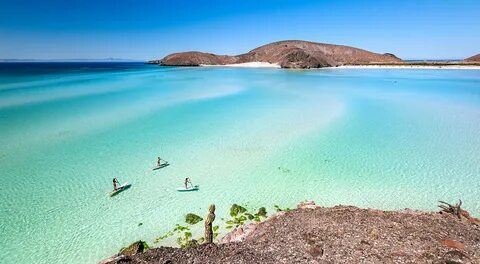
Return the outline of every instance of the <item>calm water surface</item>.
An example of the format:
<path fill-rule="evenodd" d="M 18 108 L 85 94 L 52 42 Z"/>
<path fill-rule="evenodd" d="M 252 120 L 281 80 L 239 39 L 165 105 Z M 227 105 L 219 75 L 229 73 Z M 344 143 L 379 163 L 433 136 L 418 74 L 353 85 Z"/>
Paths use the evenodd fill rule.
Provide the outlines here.
<path fill-rule="evenodd" d="M 0 65 L 0 249 L 0 259 L 5 263 L 94 263 L 133 241 L 140 239 L 150 242 L 181 221 L 185 212 L 205 214 L 210 203 L 216 203 L 218 219 L 227 215 L 229 204 L 238 203 L 251 207 L 293 206 L 302 200 L 312 199 L 325 206 L 344 204 L 385 209 L 411 208 L 436 211 L 436 200 L 454 201 L 461 198 L 467 210 L 480 216 L 480 74 L 479 70 L 343 69 L 296 71 L 269 69 L 186 68 L 164 68 L 134 63 L 12 63 Z M 108 195 L 113 177 L 133 184 L 132 188 L 111 199 Z M 200 191 L 192 193 L 175 192 L 186 176 L 201 186 Z M 170 162 L 170 166 L 155 172 L 151 170 L 158 155 Z"/>

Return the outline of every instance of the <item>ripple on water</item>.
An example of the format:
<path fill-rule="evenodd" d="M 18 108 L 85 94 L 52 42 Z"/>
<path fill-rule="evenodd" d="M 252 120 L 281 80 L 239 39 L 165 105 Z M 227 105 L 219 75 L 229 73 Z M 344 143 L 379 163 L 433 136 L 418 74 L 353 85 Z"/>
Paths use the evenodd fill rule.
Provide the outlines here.
<path fill-rule="evenodd" d="M 24 83 L 16 83 L 9 92 L 20 99 L 22 91 L 37 91 L 39 100 L 0 108 L 0 142 L 0 199 L 0 228 L 2 235 L 0 258 L 9 262 L 62 263 L 94 263 L 133 241 L 140 239 L 151 241 L 182 221 L 183 214 L 189 212 L 204 214 L 210 202 L 217 205 L 218 219 L 227 215 L 228 206 L 238 202 L 252 207 L 280 205 L 286 207 L 305 199 L 315 199 L 321 205 L 349 204 L 387 209 L 413 208 L 434 210 L 437 199 L 454 200 L 462 198 L 467 209 L 479 213 L 480 138 L 479 91 L 472 88 L 472 82 L 479 79 L 471 73 L 429 70 L 429 76 L 419 76 L 416 72 L 359 70 L 293 72 L 258 69 L 212 69 L 154 70 L 142 68 L 125 74 L 88 73 L 89 87 L 82 86 L 82 74 L 71 78 L 78 80 L 64 90 L 57 84 L 49 88 L 49 81 L 30 79 Z M 107 197 L 113 177 L 132 183 L 132 188 L 113 198 Z M 186 176 L 200 186 L 200 191 L 186 194 L 175 192 Z M 172 164 L 160 171 L 150 171 L 158 154 Z"/>

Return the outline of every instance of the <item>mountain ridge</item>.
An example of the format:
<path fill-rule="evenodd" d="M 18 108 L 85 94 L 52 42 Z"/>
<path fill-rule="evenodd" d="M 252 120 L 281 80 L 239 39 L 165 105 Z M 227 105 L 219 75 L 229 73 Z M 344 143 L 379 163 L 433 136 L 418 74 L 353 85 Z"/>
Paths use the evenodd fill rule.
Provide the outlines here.
<path fill-rule="evenodd" d="M 166 56 L 160 60 L 153 60 L 148 63 L 159 64 L 165 66 L 190 66 L 213 65 L 222 65 L 255 62 L 264 62 L 278 65 L 282 68 L 299 68 L 304 69 L 311 68 L 334 67 L 344 65 L 363 65 L 386 64 L 403 64 L 402 60 L 391 53 L 379 54 L 362 49 L 343 45 L 339 45 L 299 40 L 284 40 L 267 44 L 253 49 L 247 53 L 236 55 L 219 55 L 211 53 L 192 51 L 173 53 Z"/>
<path fill-rule="evenodd" d="M 476 55 L 469 57 L 464 60 L 466 62 L 480 62 L 480 54 L 476 54 Z"/>

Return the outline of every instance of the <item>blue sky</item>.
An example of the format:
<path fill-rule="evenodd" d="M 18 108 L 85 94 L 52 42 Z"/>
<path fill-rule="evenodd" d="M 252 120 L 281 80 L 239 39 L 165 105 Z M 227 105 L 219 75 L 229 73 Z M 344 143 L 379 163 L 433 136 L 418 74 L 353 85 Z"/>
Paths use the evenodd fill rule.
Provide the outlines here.
<path fill-rule="evenodd" d="M 353 46 L 381 53 L 390 52 L 404 59 L 449 59 L 462 58 L 480 53 L 480 0 L 397 0 L 359 1 L 260 0 L 212 1 L 176 0 L 172 1 L 158 0 L 0 0 L 0 58 L 49 59 L 67 59 L 74 58 L 89 59 L 112 58 L 138 59 L 142 60 L 160 58 L 169 53 L 178 51 L 197 50 L 225 54 L 234 54 L 246 52 L 260 45 L 279 40 L 298 39 Z"/>

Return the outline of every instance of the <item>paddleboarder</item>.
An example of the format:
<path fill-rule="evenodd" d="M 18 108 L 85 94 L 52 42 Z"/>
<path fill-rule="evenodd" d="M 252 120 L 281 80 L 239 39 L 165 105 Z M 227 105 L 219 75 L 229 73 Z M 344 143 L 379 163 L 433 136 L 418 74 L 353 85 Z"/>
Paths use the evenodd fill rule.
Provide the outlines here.
<path fill-rule="evenodd" d="M 161 159 L 159 156 L 157 159 L 157 166 L 160 167 L 161 163 Z"/>
<path fill-rule="evenodd" d="M 113 184 L 114 190 L 115 192 L 118 188 L 117 187 L 117 185 L 120 185 L 117 179 L 115 178 L 113 178 Z"/>
<path fill-rule="evenodd" d="M 192 184 L 189 178 L 186 178 L 185 181 L 185 189 L 188 189 L 188 183 Z"/>

